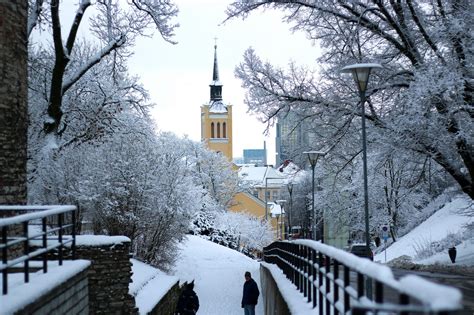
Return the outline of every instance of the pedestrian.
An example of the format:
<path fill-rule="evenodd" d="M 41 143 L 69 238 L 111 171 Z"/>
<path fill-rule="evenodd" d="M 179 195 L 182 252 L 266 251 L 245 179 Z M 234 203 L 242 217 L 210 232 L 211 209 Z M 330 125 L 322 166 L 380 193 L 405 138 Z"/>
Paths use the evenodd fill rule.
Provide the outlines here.
<path fill-rule="evenodd" d="M 178 298 L 177 313 L 179 315 L 191 315 L 196 314 L 199 308 L 199 300 L 197 295 L 193 289 L 194 287 L 194 280 L 190 283 L 186 284 L 185 288 L 180 295 L 179 300 Z"/>
<path fill-rule="evenodd" d="M 245 282 L 243 288 L 243 295 L 241 305 L 242 308 L 244 308 L 244 315 L 255 315 L 255 307 L 258 301 L 259 294 L 259 290 L 257 285 L 255 281 L 251 278 L 251 273 L 247 271 L 245 274 Z"/>
<path fill-rule="evenodd" d="M 449 248 L 448 252 L 450 259 L 453 262 L 451 263 L 455 263 L 456 258 L 457 254 L 457 251 L 455 246 L 454 246 L 450 248 Z"/>

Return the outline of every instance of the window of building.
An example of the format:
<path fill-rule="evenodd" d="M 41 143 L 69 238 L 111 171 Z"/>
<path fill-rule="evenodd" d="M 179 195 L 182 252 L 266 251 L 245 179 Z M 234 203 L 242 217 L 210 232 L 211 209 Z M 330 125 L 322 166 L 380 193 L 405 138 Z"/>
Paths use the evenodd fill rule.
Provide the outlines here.
<path fill-rule="evenodd" d="M 220 138 L 220 124 L 218 121 L 217 126 L 217 138 Z"/>
<path fill-rule="evenodd" d="M 226 131 L 226 122 L 223 122 L 223 138 L 227 138 Z"/>
<path fill-rule="evenodd" d="M 211 125 L 211 138 L 214 138 L 215 136 L 215 129 L 214 122 L 212 122 Z"/>

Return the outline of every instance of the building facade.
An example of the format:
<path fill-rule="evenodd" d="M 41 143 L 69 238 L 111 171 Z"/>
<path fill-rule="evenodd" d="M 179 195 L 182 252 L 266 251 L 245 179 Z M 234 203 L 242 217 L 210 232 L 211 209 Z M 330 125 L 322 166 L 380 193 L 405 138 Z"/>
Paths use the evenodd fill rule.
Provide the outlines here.
<path fill-rule="evenodd" d="M 266 155 L 265 149 L 244 149 L 243 152 L 244 164 L 253 164 L 259 166 L 264 166 L 266 163 L 265 155 Z"/>
<path fill-rule="evenodd" d="M 310 141 L 311 143 L 311 132 L 309 124 L 304 121 L 295 112 L 289 112 L 279 115 L 277 124 L 276 125 L 276 166 L 283 164 L 286 160 L 290 160 L 300 167 L 304 169 L 307 163 L 307 158 L 302 153 L 302 152 L 311 150 Z"/>

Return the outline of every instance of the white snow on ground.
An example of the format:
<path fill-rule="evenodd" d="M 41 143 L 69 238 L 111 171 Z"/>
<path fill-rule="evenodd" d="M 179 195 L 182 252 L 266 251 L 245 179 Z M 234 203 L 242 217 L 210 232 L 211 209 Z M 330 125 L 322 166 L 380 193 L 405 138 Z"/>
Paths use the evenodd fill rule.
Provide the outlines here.
<path fill-rule="evenodd" d="M 238 252 L 203 239 L 196 236 L 187 236 L 187 240 L 181 245 L 181 252 L 176 265 L 174 269 L 174 273 L 182 282 L 195 280 L 195 289 L 200 301 L 200 308 L 197 314 L 212 315 L 231 315 L 235 314 L 242 315 L 241 301 L 244 281 L 244 275 L 245 271 L 250 271 L 261 292 L 259 272 L 260 267 L 259 262 L 245 256 Z M 256 314 L 263 314 L 263 300 L 261 293 L 256 310 Z"/>
<path fill-rule="evenodd" d="M 459 196 L 448 203 L 442 208 L 433 214 L 432 216 L 387 248 L 386 256 L 387 262 L 398 257 L 405 255 L 409 256 L 413 258 L 416 256 L 416 250 L 417 246 L 425 246 L 430 243 L 444 239 L 448 234 L 457 232 L 462 229 L 463 225 L 473 222 L 473 218 L 461 214 L 460 210 L 465 210 L 474 206 L 471 200 L 464 196 Z M 468 240 L 457 246 L 457 263 L 461 263 L 469 265 L 474 265 L 474 240 Z M 446 250 L 446 252 L 440 253 L 422 261 L 414 261 L 418 263 L 451 263 Z M 382 252 L 375 256 L 374 261 L 385 262 L 385 254 Z"/>
<path fill-rule="evenodd" d="M 456 258 L 455 265 L 461 265 L 474 266 L 474 239 L 469 239 L 456 246 L 457 252 Z M 445 252 L 441 252 L 434 255 L 426 259 L 416 261 L 416 263 L 423 264 L 433 264 L 437 263 L 440 264 L 453 265 L 446 251 Z"/>

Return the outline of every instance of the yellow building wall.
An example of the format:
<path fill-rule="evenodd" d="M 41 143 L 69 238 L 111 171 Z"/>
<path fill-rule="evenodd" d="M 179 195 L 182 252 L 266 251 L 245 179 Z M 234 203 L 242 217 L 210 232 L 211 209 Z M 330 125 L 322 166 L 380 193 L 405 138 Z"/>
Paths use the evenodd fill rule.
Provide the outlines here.
<path fill-rule="evenodd" d="M 261 201 L 247 193 L 240 192 L 235 195 L 228 210 L 235 212 L 245 212 L 254 216 L 258 218 L 263 219 L 265 215 L 265 204 Z"/>
<path fill-rule="evenodd" d="M 256 217 L 260 219 L 264 219 L 265 215 L 265 203 L 257 198 L 248 193 L 240 192 L 235 195 L 228 210 L 235 212 L 247 213 Z M 283 219 L 283 224 L 278 224 L 282 219 L 279 220 L 276 218 L 271 217 L 270 208 L 268 208 L 268 219 L 270 223 L 275 234 L 275 239 L 279 238 L 283 239 L 285 224 Z M 277 231 L 279 225 L 282 231 Z"/>
<path fill-rule="evenodd" d="M 201 139 L 205 142 L 209 149 L 219 152 L 223 153 L 231 162 L 233 159 L 233 155 L 232 148 L 233 144 L 232 121 L 232 105 L 227 105 L 227 113 L 215 113 L 209 112 L 210 105 L 202 105 L 201 108 Z M 226 126 L 226 138 L 221 137 L 223 136 L 222 132 L 220 133 L 221 138 L 217 138 L 217 133 L 212 139 L 211 123 L 215 124 L 220 123 L 221 127 L 225 122 Z"/>

